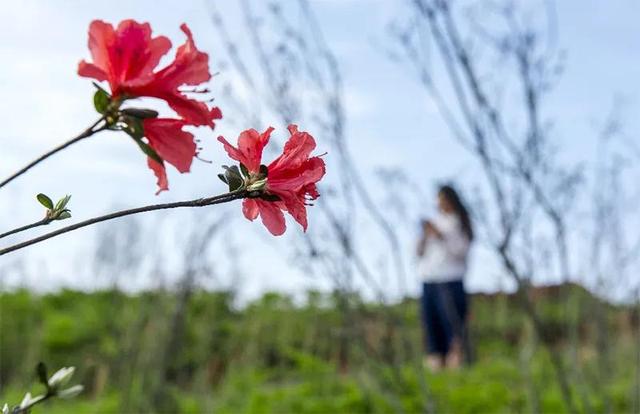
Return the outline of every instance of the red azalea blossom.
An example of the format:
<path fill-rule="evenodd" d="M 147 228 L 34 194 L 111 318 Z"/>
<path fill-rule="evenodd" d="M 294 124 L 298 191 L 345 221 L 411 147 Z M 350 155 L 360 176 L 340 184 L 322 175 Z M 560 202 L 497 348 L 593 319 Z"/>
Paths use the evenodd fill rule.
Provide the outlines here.
<path fill-rule="evenodd" d="M 133 20 L 123 20 L 115 30 L 111 24 L 95 19 L 89 26 L 89 40 L 88 44 L 94 63 L 89 63 L 83 60 L 78 65 L 78 75 L 93 78 L 99 81 L 108 81 L 114 98 L 124 94 L 131 86 L 148 82 L 153 75 L 153 71 L 161 59 L 171 48 L 171 41 L 166 37 L 162 36 L 151 38 L 151 28 L 148 23 L 140 24 Z"/>
<path fill-rule="evenodd" d="M 283 234 L 286 228 L 283 211 L 289 212 L 306 232 L 307 224 L 306 201 L 319 198 L 316 185 L 325 174 L 325 163 L 319 156 L 310 157 L 311 152 L 315 149 L 316 143 L 313 137 L 308 133 L 299 131 L 296 125 L 289 125 L 288 129 L 291 135 L 284 147 L 283 153 L 268 165 L 268 172 L 265 193 L 269 195 L 274 195 L 278 197 L 278 201 L 270 201 L 259 198 L 246 198 L 243 203 L 243 212 L 246 218 L 253 221 L 260 215 L 263 223 L 272 234 L 277 236 Z M 259 174 L 263 149 L 268 142 L 273 128 L 269 127 L 262 135 L 252 128 L 241 133 L 238 139 L 238 148 L 234 147 L 222 137 L 218 138 L 231 158 L 243 164 L 251 174 Z"/>
<path fill-rule="evenodd" d="M 222 118 L 219 108 L 209 108 L 205 103 L 190 98 L 178 88 L 184 85 L 194 86 L 207 82 L 211 78 L 207 54 L 198 50 L 195 45 L 190 29 L 183 23 L 180 28 L 187 35 L 187 42 L 178 48 L 174 61 L 161 70 L 154 72 L 160 60 L 171 48 L 171 41 L 164 36 L 152 37 L 149 23 L 141 24 L 133 20 L 122 20 L 115 31 L 112 25 L 96 19 L 91 24 L 89 30 L 89 47 L 94 63 L 89 63 L 83 60 L 79 63 L 78 72 L 80 76 L 93 78 L 99 81 L 108 81 L 114 98 L 155 97 L 166 101 L 189 125 L 214 127 L 214 120 Z"/>
<path fill-rule="evenodd" d="M 115 30 L 111 24 L 96 20 L 90 24 L 88 45 L 92 55 L 93 63 L 81 61 L 78 67 L 78 75 L 109 83 L 113 99 L 122 100 L 139 97 L 154 97 L 164 100 L 179 115 L 181 119 L 145 119 L 143 123 L 144 133 L 149 145 L 160 157 L 176 167 L 181 172 L 188 172 L 192 161 L 196 154 L 196 147 L 191 133 L 181 130 L 186 125 L 215 127 L 214 121 L 223 117 L 220 109 L 216 107 L 211 108 L 205 103 L 191 98 L 178 88 L 185 85 L 196 86 L 211 79 L 208 62 L 208 55 L 196 48 L 191 32 L 185 24 L 180 27 L 187 37 L 187 41 L 177 49 L 175 59 L 163 69 L 155 71 L 161 58 L 171 50 L 171 41 L 164 36 L 152 37 L 150 24 L 128 20 L 121 21 Z M 150 158 L 148 163 L 158 179 L 159 192 L 168 189 L 168 184 L 164 164 Z"/>

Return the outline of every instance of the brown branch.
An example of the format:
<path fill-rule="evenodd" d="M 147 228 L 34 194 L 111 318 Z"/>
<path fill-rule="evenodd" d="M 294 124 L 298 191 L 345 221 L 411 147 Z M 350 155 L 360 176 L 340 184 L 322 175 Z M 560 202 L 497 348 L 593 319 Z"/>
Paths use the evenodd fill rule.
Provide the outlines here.
<path fill-rule="evenodd" d="M 52 220 L 48 218 L 44 218 L 40 220 L 39 221 L 10 230 L 4 233 L 0 234 L 0 239 L 23 231 L 43 225 L 48 225 L 51 221 Z"/>
<path fill-rule="evenodd" d="M 101 117 L 89 127 L 75 137 L 54 148 L 31 162 L 9 177 L 1 182 L 0 183 L 0 188 L 4 187 L 7 184 L 20 176 L 41 162 L 60 151 L 70 146 L 103 130 L 108 129 L 106 124 L 98 128 L 96 128 L 105 118 Z"/>
<path fill-rule="evenodd" d="M 251 194 L 245 190 L 232 192 L 212 197 L 192 200 L 151 205 L 130 209 L 120 211 L 89 219 L 40 236 L 8 247 L 0 250 L 0 256 L 41 242 L 54 237 L 88 226 L 98 223 L 126 216 L 152 211 L 186 207 L 201 207 L 229 202 L 234 200 L 248 197 Z"/>

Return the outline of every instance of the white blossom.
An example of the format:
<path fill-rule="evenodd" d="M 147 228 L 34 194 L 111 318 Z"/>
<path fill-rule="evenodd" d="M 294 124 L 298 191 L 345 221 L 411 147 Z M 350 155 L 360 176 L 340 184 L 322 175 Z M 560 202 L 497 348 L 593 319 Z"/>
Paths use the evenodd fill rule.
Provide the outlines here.
<path fill-rule="evenodd" d="M 82 385 L 76 385 L 71 387 L 64 390 L 58 392 L 58 397 L 65 399 L 72 398 L 76 396 L 82 392 L 84 388 Z"/>
<path fill-rule="evenodd" d="M 29 407 L 35 404 L 44 398 L 44 395 L 41 395 L 34 397 L 31 396 L 30 392 L 27 392 L 24 397 L 19 407 L 20 409 L 24 409 Z"/>
<path fill-rule="evenodd" d="M 63 367 L 52 375 L 48 382 L 50 388 L 56 389 L 60 387 L 65 385 L 72 377 L 76 367 Z"/>

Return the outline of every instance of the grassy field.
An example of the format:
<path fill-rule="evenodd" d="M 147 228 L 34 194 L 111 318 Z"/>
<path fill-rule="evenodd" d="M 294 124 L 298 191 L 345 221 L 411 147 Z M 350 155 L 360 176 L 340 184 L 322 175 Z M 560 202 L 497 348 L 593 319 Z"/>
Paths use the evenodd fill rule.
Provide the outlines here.
<path fill-rule="evenodd" d="M 430 374 L 421 368 L 419 351 L 421 344 L 415 299 L 389 307 L 364 302 L 357 297 L 310 292 L 304 305 L 295 305 L 289 297 L 270 293 L 240 309 L 233 306 L 233 295 L 228 292 L 195 292 L 183 313 L 179 313 L 175 295 L 163 291 L 130 296 L 114 291 L 87 293 L 68 291 L 41 296 L 21 291 L 0 295 L 0 375 L 0 401 L 18 403 L 25 391 L 39 392 L 32 369 L 40 359 L 53 368 L 72 365 L 79 367 L 75 380 L 87 386 L 86 392 L 76 400 L 54 401 L 34 411 L 53 413 L 116 413 L 125 412 L 312 413 L 347 412 L 360 413 L 421 412 L 430 407 L 433 412 L 477 413 L 482 412 L 565 412 L 546 351 L 509 295 L 472 297 L 472 334 L 476 355 L 476 363 L 459 371 Z M 583 411 L 627 413 L 637 409 L 637 338 L 633 329 L 634 313 L 628 309 L 604 305 L 605 328 L 594 323 L 594 298 L 581 289 L 574 288 L 563 296 L 543 297 L 536 302 L 557 348 L 562 352 L 577 406 Z M 608 342 L 606 356 L 597 351 L 598 338 L 606 327 Z"/>

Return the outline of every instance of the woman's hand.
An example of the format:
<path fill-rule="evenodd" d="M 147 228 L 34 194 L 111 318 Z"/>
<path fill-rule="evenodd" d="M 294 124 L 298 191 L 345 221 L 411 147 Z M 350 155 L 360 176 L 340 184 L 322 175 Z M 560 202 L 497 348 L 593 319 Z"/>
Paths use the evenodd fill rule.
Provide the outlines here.
<path fill-rule="evenodd" d="M 439 229 L 438 229 L 431 221 L 427 220 L 423 222 L 424 233 L 429 237 L 434 237 L 440 239 L 444 238 L 443 237 L 443 236 Z"/>

